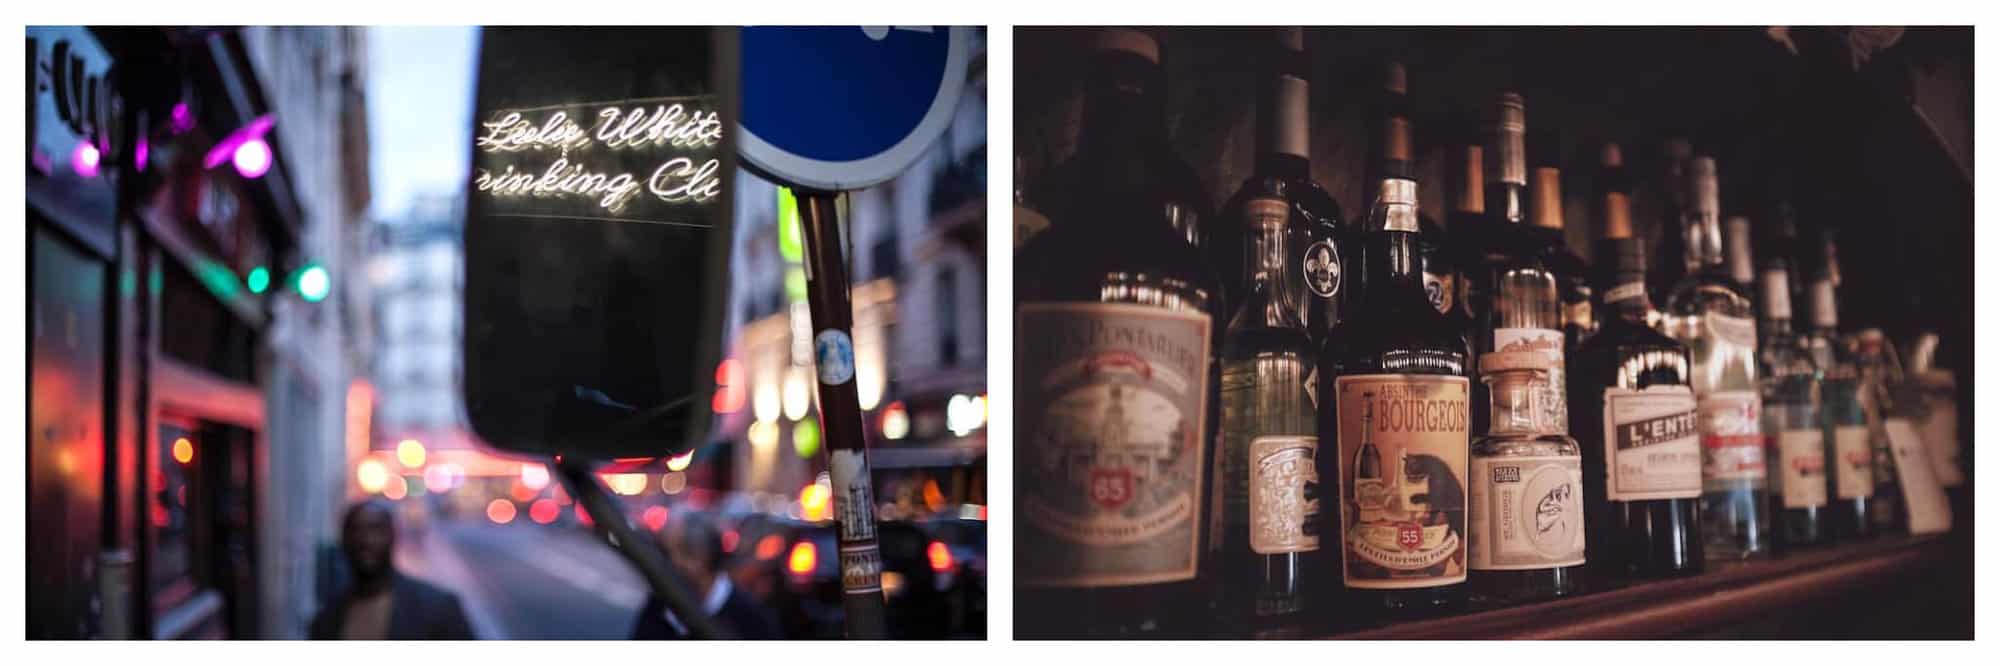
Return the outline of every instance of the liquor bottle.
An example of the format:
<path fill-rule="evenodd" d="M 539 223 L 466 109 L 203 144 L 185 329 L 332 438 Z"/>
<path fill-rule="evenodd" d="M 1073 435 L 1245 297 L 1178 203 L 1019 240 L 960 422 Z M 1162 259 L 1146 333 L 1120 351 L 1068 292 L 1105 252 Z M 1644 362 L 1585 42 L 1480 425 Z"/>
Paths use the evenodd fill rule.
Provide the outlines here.
<path fill-rule="evenodd" d="M 1471 444 L 1468 590 L 1475 603 L 1508 603 L 1561 596 L 1575 591 L 1585 560 L 1586 541 L 1583 504 L 1583 476 L 1579 446 L 1559 424 L 1551 422 L 1541 402 L 1547 398 L 1550 362 L 1546 355 L 1530 351 L 1492 352 L 1481 356 L 1481 371 L 1490 396 L 1490 430 Z"/>
<path fill-rule="evenodd" d="M 1597 325 L 1592 311 L 1593 291 L 1590 286 L 1589 264 L 1570 248 L 1566 237 L 1562 198 L 1559 142 L 1554 132 L 1541 131 L 1531 135 L 1532 168 L 1530 172 L 1529 229 L 1535 255 L 1556 279 L 1562 310 L 1561 319 L 1566 351 L 1573 350 L 1596 331 Z"/>
<path fill-rule="evenodd" d="M 1870 525 L 1877 534 L 1895 534 L 1907 530 L 1907 519 L 1900 482 L 1886 425 L 1887 419 L 1904 416 L 1896 391 L 1903 383 L 1903 373 L 1894 349 L 1880 328 L 1871 327 L 1860 330 L 1850 343 L 1860 377 L 1863 412 L 1867 420 L 1874 486 L 1873 500 L 1869 508 Z"/>
<path fill-rule="evenodd" d="M 1661 215 L 1657 229 L 1660 234 L 1652 263 L 1650 263 L 1648 289 L 1651 294 L 1669 294 L 1684 276 L 1685 270 L 1682 260 L 1686 253 L 1686 240 L 1681 233 L 1683 220 L 1692 204 L 1690 200 L 1688 169 L 1694 156 L 1691 142 L 1682 137 L 1670 137 L 1663 143 L 1658 185 L 1662 206 Z"/>
<path fill-rule="evenodd" d="M 1077 216 L 1066 208 L 1098 197 L 1099 181 L 1108 176 L 1090 168 L 1108 159 L 1144 159 L 1154 163 L 1143 175 L 1153 182 L 1142 190 L 1151 202 L 1163 206 L 1164 214 L 1158 216 L 1189 244 L 1204 248 L 1213 200 L 1194 169 L 1173 150 L 1166 122 L 1166 84 L 1159 41 L 1145 32 L 1127 28 L 1101 30 L 1093 41 L 1085 65 L 1077 151 L 1048 172 L 1027 194 L 1027 199 L 1054 222 Z M 1144 155 L 1106 157 L 1103 153 L 1135 148 Z"/>
<path fill-rule="evenodd" d="M 1465 523 L 1469 405 L 1468 349 L 1457 328 L 1432 306 L 1424 291 L 1417 260 L 1417 183 L 1413 179 L 1391 175 L 1377 184 L 1358 258 L 1368 285 L 1328 338 L 1321 354 L 1319 405 L 1323 432 L 1333 432 L 1340 448 L 1333 469 L 1322 469 L 1322 478 L 1340 478 L 1342 510 L 1321 512 L 1339 523 L 1343 583 L 1351 601 L 1342 605 L 1360 621 L 1421 614 L 1460 603 L 1466 574 Z M 1374 447 L 1389 473 L 1381 485 L 1363 484 L 1365 448 Z"/>
<path fill-rule="evenodd" d="M 1700 528 L 1701 461 L 1696 407 L 1686 346 L 1657 332 L 1648 324 L 1653 307 L 1646 291 L 1646 253 L 1642 240 L 1633 237 L 1629 191 L 1618 146 L 1607 143 L 1603 153 L 1596 206 L 1603 234 L 1593 255 L 1599 258 L 1600 330 L 1571 357 L 1572 380 L 1569 386 L 1571 425 L 1582 451 L 1587 532 L 1587 560 L 1592 569 L 1619 576 L 1672 576 L 1701 572 L 1704 559 Z"/>
<path fill-rule="evenodd" d="M 1874 533 L 1870 520 L 1870 508 L 1874 498 L 1873 459 L 1858 367 L 1838 330 L 1838 314 L 1833 276 L 1837 273 L 1837 265 L 1822 259 L 1816 263 L 1808 291 L 1813 327 L 1807 338 L 1807 348 L 1819 370 L 1823 436 L 1829 469 L 1828 481 L 1831 508 L 1827 520 L 1832 538 L 1844 540 L 1869 537 Z"/>
<path fill-rule="evenodd" d="M 1306 329 L 1315 342 L 1337 321 L 1342 275 L 1342 255 L 1348 243 L 1340 207 L 1333 197 L 1311 177 L 1309 157 L 1309 63 L 1303 49 L 1303 34 L 1301 28 L 1278 28 L 1266 78 L 1259 86 L 1256 160 L 1253 172 L 1224 208 L 1233 223 L 1215 232 L 1210 255 L 1220 274 L 1233 282 L 1225 287 L 1230 304 L 1251 285 L 1241 283 L 1255 271 L 1244 271 L 1242 232 L 1257 229 L 1250 208 L 1272 199 L 1285 202 L 1288 212 L 1288 251 L 1292 253 L 1281 276 L 1290 282 L 1272 294 L 1289 300 L 1291 309 L 1302 314 Z"/>
<path fill-rule="evenodd" d="M 1411 114 L 1407 97 L 1407 71 L 1401 63 L 1391 62 L 1385 66 L 1382 89 L 1378 93 L 1374 116 L 1377 122 L 1371 136 L 1371 158 L 1363 183 L 1379 183 L 1384 177 L 1416 178 Z M 1427 298 L 1439 312 L 1464 314 L 1457 302 L 1460 290 L 1458 269 L 1447 230 L 1420 209 L 1418 213 L 1419 231 L 1417 240 L 1418 262 Z M 1348 298 L 1353 299 L 1360 293 L 1361 286 L 1348 289 Z M 1358 238 L 1366 232 L 1357 229 L 1350 237 Z M 1356 270 L 1349 273 L 1359 281 L 1363 276 Z M 1357 259 L 1358 252 L 1350 252 L 1350 261 Z"/>
<path fill-rule="evenodd" d="M 1762 377 L 1762 418 L 1771 468 L 1769 485 L 1777 544 L 1789 548 L 1823 543 L 1829 536 L 1825 518 L 1829 511 L 1827 474 L 1828 448 L 1821 428 L 1819 382 L 1820 375 L 1803 337 L 1792 330 L 1790 263 L 1782 252 L 1773 252 L 1767 259 L 1759 279 L 1763 305 L 1759 332 L 1763 334 L 1759 355 Z"/>
<path fill-rule="evenodd" d="M 1683 277 L 1669 293 L 1666 317 L 1662 320 L 1661 331 L 1689 346 L 1692 359 L 1692 383 L 1699 407 L 1703 460 L 1703 507 L 1707 556 L 1724 560 L 1760 555 L 1768 550 L 1769 510 L 1757 367 L 1757 345 L 1754 304 L 1727 274 L 1723 265 L 1718 184 L 1714 159 L 1700 155 L 1690 161 L 1681 229 L 1685 252 Z"/>
<path fill-rule="evenodd" d="M 1198 579 L 1211 507 L 1204 482 L 1213 455 L 1219 328 L 1217 281 L 1203 255 L 1161 217 L 1173 214 L 1163 203 L 1188 194 L 1166 190 L 1175 179 L 1161 175 L 1164 133 L 1142 128 L 1159 120 L 1157 46 L 1141 32 L 1112 28 L 1101 35 L 1093 73 L 1092 129 L 1112 135 L 1083 137 L 1092 148 L 1078 157 L 1095 186 L 1051 211 L 1052 225 L 1017 260 L 1017 274 L 1034 274 L 1017 288 L 1016 341 L 1017 407 L 1017 625 L 1021 635 L 1048 638 L 1183 634 L 1205 624 Z"/>
<path fill-rule="evenodd" d="M 1477 353 L 1496 351 L 1536 351 L 1550 360 L 1549 382 L 1541 407 L 1548 411 L 1548 422 L 1567 424 L 1565 348 L 1561 303 L 1554 274 L 1541 262 L 1538 244 L 1527 221 L 1526 121 L 1524 103 L 1520 95 L 1510 92 L 1501 94 L 1487 152 L 1491 187 L 1485 188 L 1485 215 L 1453 221 L 1466 261 L 1467 298 L 1465 304 L 1476 320 L 1472 349 Z M 1473 427 L 1483 433 L 1488 425 L 1485 409 L 1474 409 Z M 1488 403 L 1483 384 L 1473 390 L 1474 404 Z M 1468 167 L 1468 190 L 1473 189 L 1473 177 Z"/>
<path fill-rule="evenodd" d="M 1224 624 L 1253 631 L 1287 625 L 1313 606 L 1307 578 L 1315 573 L 1309 559 L 1320 549 L 1316 420 L 1306 385 L 1316 352 L 1289 291 L 1297 282 L 1286 274 L 1291 263 L 1292 207 L 1281 180 L 1273 193 L 1246 201 L 1240 209 L 1247 228 L 1235 235 L 1244 239 L 1245 292 L 1224 336 L 1219 484 L 1223 494 L 1223 535 L 1218 576 L 1211 586 L 1220 598 Z"/>
<path fill-rule="evenodd" d="M 1014 224 L 1014 246 L 1017 250 L 1049 226 L 1048 218 L 1029 204 L 1026 197 L 1024 161 L 1017 155 L 1014 160 L 1013 220 Z"/>

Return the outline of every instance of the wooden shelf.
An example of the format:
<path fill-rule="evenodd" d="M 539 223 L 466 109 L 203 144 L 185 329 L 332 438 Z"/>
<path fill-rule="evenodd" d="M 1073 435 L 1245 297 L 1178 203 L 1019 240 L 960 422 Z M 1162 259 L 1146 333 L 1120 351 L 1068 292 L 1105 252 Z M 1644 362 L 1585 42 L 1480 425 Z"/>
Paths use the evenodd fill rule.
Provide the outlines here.
<path fill-rule="evenodd" d="M 1699 634 L 1713 628 L 1810 607 L 1912 574 L 1927 574 L 1962 560 L 1965 567 L 1964 594 L 1970 596 L 1970 539 L 1959 535 L 1926 537 L 1896 537 L 1808 550 L 1776 558 L 1733 563 L 1711 563 L 1708 572 L 1685 578 L 1638 582 L 1566 599 L 1409 622 L 1325 636 L 1331 638 L 1377 640 L 1436 639 L 1656 639 Z"/>

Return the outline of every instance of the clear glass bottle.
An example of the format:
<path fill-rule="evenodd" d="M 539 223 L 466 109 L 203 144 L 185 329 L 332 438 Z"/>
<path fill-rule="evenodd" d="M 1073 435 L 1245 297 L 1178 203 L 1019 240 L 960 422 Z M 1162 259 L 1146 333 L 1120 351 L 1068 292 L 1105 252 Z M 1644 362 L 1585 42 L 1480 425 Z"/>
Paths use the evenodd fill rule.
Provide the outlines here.
<path fill-rule="evenodd" d="M 1547 399 L 1550 362 L 1542 353 L 1516 351 L 1487 353 L 1481 357 L 1481 370 L 1490 398 L 1490 429 L 1471 443 L 1468 593 L 1474 604 L 1500 604 L 1550 598 L 1575 592 L 1585 560 L 1584 482 L 1579 445 L 1560 424 L 1551 422 L 1542 402 Z"/>
<path fill-rule="evenodd" d="M 1789 264 L 1781 253 L 1774 253 L 1759 277 L 1763 308 L 1760 330 L 1764 337 L 1759 354 L 1762 376 L 1762 419 L 1768 443 L 1771 501 L 1777 545 L 1797 548 L 1821 543 L 1828 538 L 1826 519 L 1829 510 L 1827 474 L 1828 447 L 1821 428 L 1819 384 L 1820 372 L 1809 351 L 1805 337 L 1793 332 Z"/>
<path fill-rule="evenodd" d="M 1485 187 L 1484 215 L 1471 215 L 1451 223 L 1466 253 L 1467 306 L 1478 324 L 1472 338 L 1474 352 L 1480 354 L 1495 351 L 1532 351 L 1544 354 L 1550 362 L 1549 384 L 1540 403 L 1550 422 L 1567 424 L 1565 344 L 1562 303 L 1555 274 L 1542 262 L 1538 229 L 1527 224 L 1528 194 L 1525 105 L 1521 96 L 1510 91 L 1499 96 L 1487 152 L 1489 186 Z M 1487 415 L 1483 408 L 1474 408 L 1474 432 L 1485 432 Z M 1486 405 L 1485 385 L 1474 386 L 1474 405 Z M 1468 188 L 1475 178 L 1468 167 Z M 1460 198 L 1471 199 L 1470 191 Z"/>
<path fill-rule="evenodd" d="M 1723 265 L 1719 189 L 1714 159 L 1699 155 L 1687 163 L 1686 205 L 1681 219 L 1685 274 L 1669 293 L 1662 332 L 1688 345 L 1693 363 L 1692 383 L 1699 405 L 1703 460 L 1703 514 L 1707 557 L 1714 559 L 1737 559 L 1765 553 L 1769 544 L 1768 487 L 1759 393 L 1754 303 L 1728 276 Z"/>
<path fill-rule="evenodd" d="M 1901 365 L 1894 348 L 1881 329 L 1872 327 L 1860 330 L 1851 342 L 1860 379 L 1864 415 L 1867 419 L 1874 486 L 1874 500 L 1870 506 L 1869 516 L 1872 527 L 1878 534 L 1893 534 L 1907 530 L 1907 515 L 1886 425 L 1888 418 L 1903 416 L 1897 392 L 1904 383 Z"/>
<path fill-rule="evenodd" d="M 1343 255 L 1348 254 L 1347 228 L 1338 202 L 1310 174 L 1310 71 L 1300 27 L 1276 28 L 1264 79 L 1260 82 L 1258 100 L 1257 151 L 1252 173 L 1223 209 L 1232 222 L 1214 231 L 1210 255 L 1218 273 L 1228 281 L 1226 299 L 1233 305 L 1250 287 L 1247 281 L 1254 267 L 1243 265 L 1244 232 L 1254 230 L 1247 208 L 1272 197 L 1284 201 L 1289 206 L 1288 257 L 1284 273 L 1295 285 L 1287 286 L 1281 294 L 1292 301 L 1291 307 L 1302 316 L 1308 334 L 1317 343 L 1338 320 L 1338 304 L 1343 295 Z"/>
<path fill-rule="evenodd" d="M 1838 331 L 1838 313 L 1833 280 L 1828 267 L 1819 266 L 1808 288 L 1813 328 L 1806 338 L 1807 349 L 1819 371 L 1822 421 L 1827 455 L 1830 509 L 1828 521 L 1832 538 L 1843 540 L 1866 538 L 1875 534 L 1869 517 L 1875 493 L 1874 468 L 1860 374 L 1852 355 Z"/>
<path fill-rule="evenodd" d="M 1315 363 L 1315 350 L 1290 292 L 1299 286 L 1285 276 L 1290 254 L 1290 205 L 1280 191 L 1274 196 L 1251 199 L 1243 204 L 1245 284 L 1249 285 L 1225 334 L 1221 385 L 1222 415 L 1219 450 L 1223 522 L 1220 561 L 1212 587 L 1222 606 L 1222 624 L 1252 632 L 1291 624 L 1313 605 L 1309 583 L 1320 546 L 1316 421 L 1306 382 Z"/>

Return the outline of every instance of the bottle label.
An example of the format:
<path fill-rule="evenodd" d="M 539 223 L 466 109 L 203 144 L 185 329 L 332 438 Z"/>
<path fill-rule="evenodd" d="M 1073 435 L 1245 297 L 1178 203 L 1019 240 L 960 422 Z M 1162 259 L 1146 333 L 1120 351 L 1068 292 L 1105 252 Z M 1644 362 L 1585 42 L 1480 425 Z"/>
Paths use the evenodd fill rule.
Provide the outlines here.
<path fill-rule="evenodd" d="M 1838 426 L 1833 427 L 1835 492 L 1838 499 L 1845 500 L 1870 498 L 1874 495 L 1873 454 L 1869 442 L 1869 428 L 1864 425 Z"/>
<path fill-rule="evenodd" d="M 1643 390 L 1609 388 L 1605 390 L 1604 423 L 1607 467 L 1606 494 L 1610 501 L 1629 501 L 1694 498 L 1701 493 L 1701 450 L 1698 432 L 1696 402 L 1689 386 L 1651 386 Z"/>
<path fill-rule="evenodd" d="M 1309 292 L 1321 298 L 1332 298 L 1338 291 L 1342 278 L 1338 248 L 1331 239 L 1323 239 L 1307 245 L 1303 262 L 1303 275 L 1305 286 Z"/>
<path fill-rule="evenodd" d="M 1343 504 L 1343 577 L 1347 587 L 1374 589 L 1419 588 L 1461 583 L 1465 578 L 1466 550 L 1465 531 L 1469 442 L 1468 379 L 1459 375 L 1348 375 L 1335 379 L 1338 455 Z"/>
<path fill-rule="evenodd" d="M 1585 547 L 1581 459 L 1577 455 L 1475 457 L 1472 462 L 1470 537 L 1470 568 L 1474 570 L 1523 570 L 1582 565 Z"/>
<path fill-rule="evenodd" d="M 1426 271 L 1422 273 L 1423 283 L 1428 300 L 1437 311 L 1443 314 L 1449 314 L 1454 306 L 1454 298 L 1456 294 L 1456 283 L 1455 276 L 1447 273 L 1437 273 Z"/>
<path fill-rule="evenodd" d="M 1703 477 L 1705 482 L 1738 482 L 1748 480 L 1760 487 L 1764 486 L 1766 475 L 1764 442 L 1761 430 L 1761 398 L 1755 391 L 1717 391 L 1699 400 L 1700 427 L 1703 457 Z"/>
<path fill-rule="evenodd" d="M 1797 509 L 1826 506 L 1828 500 L 1827 495 L 1828 487 L 1825 469 L 1825 432 L 1816 429 L 1782 430 L 1775 437 L 1780 466 L 1780 489 L 1782 496 L 1782 506 L 1787 509 Z"/>
<path fill-rule="evenodd" d="M 1251 551 L 1261 554 L 1276 554 L 1315 551 L 1319 546 L 1317 527 L 1319 485 L 1315 462 L 1318 439 L 1312 436 L 1264 436 L 1253 439 L 1249 446 L 1249 514 Z"/>
<path fill-rule="evenodd" d="M 1961 466 L 1961 445 L 1958 434 L 1958 418 L 1955 400 L 1947 396 L 1933 396 L 1926 400 L 1929 409 L 1919 426 L 1923 434 L 1923 440 L 1931 450 L 1930 455 L 1935 474 L 1945 488 L 1961 486 L 1965 481 Z"/>
<path fill-rule="evenodd" d="M 1568 418 L 1566 406 L 1566 370 L 1564 352 L 1564 334 L 1558 330 L 1535 328 L 1495 328 L 1493 349 L 1500 352 L 1529 351 L 1540 353 L 1551 363 L 1548 382 L 1542 385 L 1539 398 L 1544 426 L 1558 433 L 1568 433 Z"/>
<path fill-rule="evenodd" d="M 1206 315 L 1131 304 L 1077 303 L 1029 303 L 1019 306 L 1016 368 L 1021 450 L 1017 461 L 1021 543 L 1030 544 L 1017 564 L 1021 582 L 1064 587 L 1127 586 L 1189 580 L 1196 576 L 1200 546 L 1197 527 L 1209 393 L 1210 318 Z"/>

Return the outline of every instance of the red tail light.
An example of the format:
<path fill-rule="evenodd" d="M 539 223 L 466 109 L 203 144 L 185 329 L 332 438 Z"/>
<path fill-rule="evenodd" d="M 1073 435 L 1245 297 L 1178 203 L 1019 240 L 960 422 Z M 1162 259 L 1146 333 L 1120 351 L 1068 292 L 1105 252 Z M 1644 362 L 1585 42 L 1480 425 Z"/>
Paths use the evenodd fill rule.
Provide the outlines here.
<path fill-rule="evenodd" d="M 954 563 L 950 552 L 944 543 L 937 541 L 931 541 L 927 549 L 927 557 L 931 567 L 934 571 L 943 572 L 950 570 Z"/>
<path fill-rule="evenodd" d="M 817 562 L 816 546 L 811 542 L 802 540 L 796 543 L 790 553 L 787 564 L 788 570 L 794 574 L 803 575 L 809 574 L 816 568 Z"/>

